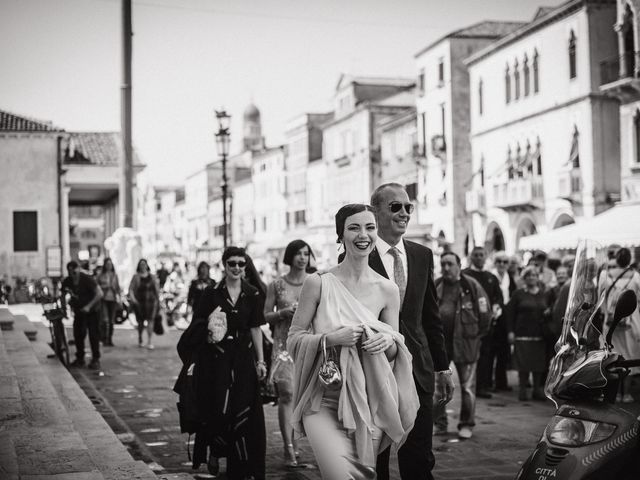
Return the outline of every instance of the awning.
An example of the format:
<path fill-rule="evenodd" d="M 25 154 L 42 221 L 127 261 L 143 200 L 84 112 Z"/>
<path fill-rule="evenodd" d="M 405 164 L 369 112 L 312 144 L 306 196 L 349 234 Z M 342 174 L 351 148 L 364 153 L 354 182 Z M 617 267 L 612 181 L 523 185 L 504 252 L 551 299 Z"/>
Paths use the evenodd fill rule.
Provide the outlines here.
<path fill-rule="evenodd" d="M 521 238 L 518 246 L 519 250 L 534 250 L 539 249 L 547 251 L 554 249 L 576 249 L 579 239 L 589 239 L 597 242 L 604 246 L 615 244 L 627 247 L 640 246 L 640 203 L 619 204 L 608 210 L 590 219 L 546 232 Z"/>

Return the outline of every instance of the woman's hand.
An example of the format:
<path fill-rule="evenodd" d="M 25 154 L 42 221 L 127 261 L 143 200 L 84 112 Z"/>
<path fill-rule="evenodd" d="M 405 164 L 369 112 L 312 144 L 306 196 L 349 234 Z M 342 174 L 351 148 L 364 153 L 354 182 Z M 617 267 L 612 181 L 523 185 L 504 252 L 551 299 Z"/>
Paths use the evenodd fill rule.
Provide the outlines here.
<path fill-rule="evenodd" d="M 396 343 L 392 335 L 388 333 L 378 332 L 369 337 L 362 345 L 364 350 L 368 353 L 373 355 L 375 354 L 384 353 L 388 348 L 392 347 Z"/>
<path fill-rule="evenodd" d="M 508 342 L 511 346 L 512 345 L 515 343 L 515 336 L 514 332 L 509 332 L 508 335 Z"/>
<path fill-rule="evenodd" d="M 260 361 L 256 362 L 256 372 L 259 380 L 262 380 L 266 377 L 267 373 L 267 367 L 265 362 L 263 361 Z"/>
<path fill-rule="evenodd" d="M 326 336 L 327 346 L 335 346 L 339 345 L 344 346 L 354 346 L 363 334 L 363 327 L 358 325 L 359 326 L 348 326 L 342 327 Z"/>
<path fill-rule="evenodd" d="M 281 320 L 291 320 L 293 317 L 295 313 L 295 309 L 291 306 L 278 310 L 278 319 Z"/>

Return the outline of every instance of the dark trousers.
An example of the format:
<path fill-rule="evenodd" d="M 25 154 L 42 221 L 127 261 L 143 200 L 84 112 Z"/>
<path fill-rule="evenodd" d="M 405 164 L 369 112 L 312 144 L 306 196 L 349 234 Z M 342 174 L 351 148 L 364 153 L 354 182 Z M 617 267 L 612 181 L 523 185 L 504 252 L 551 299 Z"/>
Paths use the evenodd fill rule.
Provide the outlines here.
<path fill-rule="evenodd" d="M 401 480 L 434 480 L 431 471 L 435 464 L 435 458 L 432 451 L 433 413 L 433 395 L 420 392 L 420 407 L 417 414 L 414 426 L 398 453 L 398 461 Z M 390 447 L 378 455 L 376 468 L 378 480 L 389 480 L 389 465 Z"/>
<path fill-rule="evenodd" d="M 74 314 L 73 331 L 76 350 L 76 358 L 83 361 L 85 354 L 85 340 L 88 331 L 90 345 L 92 354 L 92 359 L 96 360 L 100 358 L 100 325 L 98 312 L 85 313 L 77 310 Z"/>
<path fill-rule="evenodd" d="M 492 367 L 495 361 L 495 387 L 498 389 L 505 389 L 508 385 L 507 376 L 507 372 L 511 359 L 510 347 L 508 343 L 508 337 L 506 325 L 506 319 L 504 315 L 498 318 L 493 336 L 493 342 L 491 352 L 491 365 Z"/>
<path fill-rule="evenodd" d="M 489 334 L 482 338 L 480 346 L 480 354 L 477 366 L 477 375 L 476 392 L 487 391 L 492 388 L 493 358 L 492 351 L 493 345 L 493 329 Z"/>

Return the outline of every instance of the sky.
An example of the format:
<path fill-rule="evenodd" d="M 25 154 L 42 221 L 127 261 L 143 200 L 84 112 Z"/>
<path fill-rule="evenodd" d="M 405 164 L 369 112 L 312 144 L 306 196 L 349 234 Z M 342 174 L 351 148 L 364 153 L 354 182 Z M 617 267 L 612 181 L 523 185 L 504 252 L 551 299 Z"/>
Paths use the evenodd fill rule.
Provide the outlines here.
<path fill-rule="evenodd" d="M 332 94 L 341 74 L 416 77 L 414 54 L 448 32 L 485 20 L 530 21 L 539 6 L 559 6 L 560 0 L 555 0 L 460 0 L 133 0 L 133 143 L 154 185 L 181 184 L 185 177 L 217 158 L 214 137 L 217 126 L 214 110 L 224 107 L 231 116 L 232 151 L 240 149 L 243 111 L 251 101 L 259 107 L 267 145 L 282 144 L 287 121 L 301 113 L 330 111 Z M 121 43 L 121 0 L 0 0 L 0 109 L 49 122 L 68 131 L 120 131 Z"/>

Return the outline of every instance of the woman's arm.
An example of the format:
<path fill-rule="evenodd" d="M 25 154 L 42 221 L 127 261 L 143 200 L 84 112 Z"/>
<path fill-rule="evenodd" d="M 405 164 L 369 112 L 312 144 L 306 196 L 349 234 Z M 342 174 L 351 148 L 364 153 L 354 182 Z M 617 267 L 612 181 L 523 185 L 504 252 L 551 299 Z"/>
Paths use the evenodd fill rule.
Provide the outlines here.
<path fill-rule="evenodd" d="M 399 310 L 400 306 L 399 297 L 399 291 L 397 285 L 390 281 L 382 283 L 382 295 L 386 302 L 380 314 L 379 320 L 389 325 L 397 332 L 399 329 Z M 378 332 L 363 342 L 363 349 L 371 354 L 375 354 L 384 352 L 389 360 L 394 359 L 397 353 L 397 346 L 395 341 L 391 335 L 387 333 Z"/>
<path fill-rule="evenodd" d="M 275 305 L 276 301 L 275 286 L 275 280 L 268 285 L 267 290 L 266 298 L 264 308 L 264 315 L 265 319 L 268 323 L 272 323 L 278 320 L 279 316 L 278 312 L 274 312 Z"/>
<path fill-rule="evenodd" d="M 303 285 L 300 295 L 298 307 L 293 317 L 292 324 L 304 330 L 308 330 L 315 315 L 320 300 L 321 292 L 321 280 L 320 275 L 309 275 Z"/>
<path fill-rule="evenodd" d="M 260 327 L 252 327 L 250 330 L 255 353 L 256 357 L 256 369 L 258 377 L 261 381 L 266 375 L 267 371 L 266 364 L 264 360 L 263 351 L 263 335 L 262 331 Z"/>

